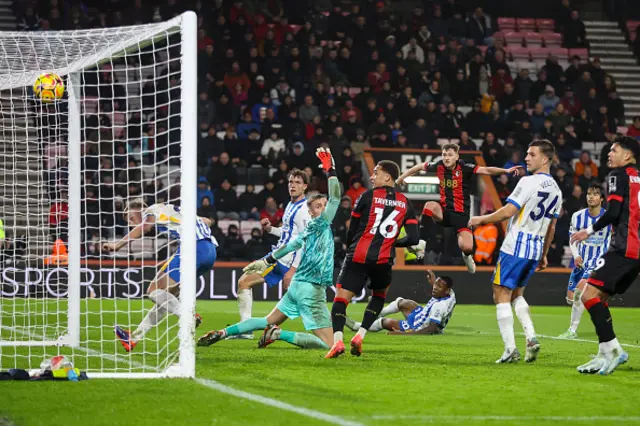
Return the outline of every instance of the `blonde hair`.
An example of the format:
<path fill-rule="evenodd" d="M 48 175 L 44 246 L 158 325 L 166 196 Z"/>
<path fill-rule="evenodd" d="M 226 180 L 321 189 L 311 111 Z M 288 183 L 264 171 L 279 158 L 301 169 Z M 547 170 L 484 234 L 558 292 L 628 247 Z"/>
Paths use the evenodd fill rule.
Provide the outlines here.
<path fill-rule="evenodd" d="M 449 150 L 452 150 L 456 152 L 456 154 L 459 154 L 459 150 L 460 148 L 458 144 L 454 143 L 447 143 L 443 145 L 442 146 L 442 152 Z"/>
<path fill-rule="evenodd" d="M 132 210 L 142 210 L 146 208 L 147 206 L 143 198 L 139 197 L 141 198 L 135 198 L 128 201 L 125 208 L 123 212 L 123 215 L 127 218 L 128 218 Z"/>

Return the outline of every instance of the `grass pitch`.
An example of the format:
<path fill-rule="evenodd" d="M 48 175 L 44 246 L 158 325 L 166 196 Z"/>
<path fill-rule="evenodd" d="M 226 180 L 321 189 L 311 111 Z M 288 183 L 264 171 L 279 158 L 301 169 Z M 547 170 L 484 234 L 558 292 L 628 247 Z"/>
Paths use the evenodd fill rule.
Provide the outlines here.
<path fill-rule="evenodd" d="M 324 351 L 302 350 L 280 341 L 264 350 L 256 349 L 258 332 L 254 341 L 224 341 L 208 348 L 197 348 L 197 380 L 92 380 L 77 383 L 25 382 L 0 382 L 0 425 L 3 417 L 17 425 L 254 425 L 342 424 L 347 425 L 483 424 L 518 425 L 557 424 L 584 425 L 640 424 L 638 373 L 640 354 L 640 309 L 616 308 L 612 310 L 615 328 L 630 355 L 630 361 L 609 377 L 581 376 L 574 367 L 587 361 L 597 350 L 596 337 L 587 313 L 578 334 L 583 341 L 562 341 L 543 336 L 555 336 L 567 329 L 570 311 L 569 307 L 532 307 L 532 316 L 543 348 L 536 364 L 494 365 L 503 350 L 496 323 L 494 306 L 458 305 L 443 336 L 391 336 L 381 333 L 369 333 L 365 341 L 363 357 L 357 358 L 348 355 L 336 360 L 323 360 Z M 198 311 L 205 318 L 199 334 L 211 328 L 221 328 L 238 320 L 237 306 L 234 302 L 198 302 Z M 275 303 L 254 303 L 254 315 L 266 315 Z M 350 305 L 348 312 L 354 319 L 361 316 L 364 304 Z M 283 324 L 285 329 L 302 330 L 302 323 L 298 320 Z M 524 337 L 518 335 L 518 345 L 524 355 Z M 106 351 L 125 351 L 114 344 Z M 346 331 L 345 338 L 349 340 L 353 333 Z"/>

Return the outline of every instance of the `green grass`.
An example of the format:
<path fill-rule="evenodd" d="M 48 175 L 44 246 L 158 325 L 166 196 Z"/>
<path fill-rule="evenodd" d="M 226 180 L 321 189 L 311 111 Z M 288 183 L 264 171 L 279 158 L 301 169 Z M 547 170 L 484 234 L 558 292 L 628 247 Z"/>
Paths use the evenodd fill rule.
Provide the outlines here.
<path fill-rule="evenodd" d="M 464 424 L 530 425 L 535 424 L 607 425 L 616 423 L 640 424 L 639 411 L 637 407 L 640 347 L 627 347 L 631 360 L 609 377 L 579 375 L 574 369 L 598 349 L 595 343 L 540 338 L 543 348 L 536 364 L 495 365 L 494 361 L 502 354 L 502 343 L 497 329 L 494 306 L 459 305 L 443 336 L 390 336 L 380 333 L 370 333 L 365 341 L 363 357 L 355 358 L 349 355 L 336 360 L 323 360 L 324 351 L 304 351 L 280 341 L 265 350 L 256 350 L 257 341 L 225 341 L 208 348 L 197 348 L 197 376 L 240 390 L 367 425 Z M 180 425 L 329 424 L 323 421 L 213 390 L 194 380 L 95 380 L 77 383 L 34 383 L 0 382 L 0 417 L 5 416 L 18 425 Z M 570 311 L 568 307 L 533 307 L 532 311 L 537 333 L 555 337 L 567 328 Z M 203 330 L 222 327 L 238 320 L 235 302 L 199 302 L 197 311 L 204 316 Z M 640 309 L 617 308 L 612 311 L 618 337 L 626 344 L 640 345 Z M 582 339 L 597 340 L 587 313 L 579 332 Z M 273 307 L 273 303 L 262 302 L 254 304 L 254 315 L 264 315 Z M 364 305 L 349 306 L 351 316 L 360 317 Z M 105 352 L 124 354 L 115 344 L 103 345 Z M 302 330 L 300 321 L 285 323 L 285 329 Z M 523 352 L 524 337 L 518 335 L 518 345 Z M 147 349 L 154 348 L 152 341 L 147 343 Z"/>

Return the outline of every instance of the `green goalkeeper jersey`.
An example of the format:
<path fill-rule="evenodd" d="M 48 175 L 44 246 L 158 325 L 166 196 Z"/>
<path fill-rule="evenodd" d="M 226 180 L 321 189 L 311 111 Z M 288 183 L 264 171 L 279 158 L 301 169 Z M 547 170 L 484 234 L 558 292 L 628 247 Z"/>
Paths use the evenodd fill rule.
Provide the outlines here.
<path fill-rule="evenodd" d="M 302 259 L 295 273 L 293 280 L 311 283 L 316 285 L 329 286 L 333 285 L 334 257 L 334 239 L 331 224 L 335 216 L 340 203 L 341 195 L 340 183 L 336 177 L 330 177 L 328 181 L 329 193 L 328 201 L 324 212 L 318 217 L 311 220 L 304 232 L 294 240 L 274 252 L 273 257 L 277 259 L 304 246 L 302 253 Z"/>

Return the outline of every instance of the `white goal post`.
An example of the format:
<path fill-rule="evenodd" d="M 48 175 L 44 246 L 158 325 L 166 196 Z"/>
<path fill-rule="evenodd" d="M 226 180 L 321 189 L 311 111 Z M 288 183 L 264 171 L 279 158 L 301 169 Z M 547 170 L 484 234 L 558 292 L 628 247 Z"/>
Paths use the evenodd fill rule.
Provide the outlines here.
<path fill-rule="evenodd" d="M 144 296 L 145 289 L 179 245 L 182 259 L 195 259 L 197 192 L 197 18 L 194 12 L 187 12 L 169 21 L 138 26 L 55 32 L 0 32 L 0 217 L 7 233 L 0 252 L 0 370 L 15 368 L 37 371 L 42 361 L 55 355 L 65 355 L 92 378 L 195 377 L 195 306 L 197 277 L 195 262 L 181 262 L 180 316 L 169 315 L 146 334 L 132 352 L 126 352 L 114 334 L 115 324 L 134 331 L 151 306 Z M 127 200 L 142 197 L 149 204 L 165 202 L 181 206 L 180 241 L 157 229 L 112 255 L 99 251 L 103 242 L 119 240 L 129 229 L 122 214 Z M 65 98 L 45 104 L 34 97 L 32 86 L 38 75 L 53 72 L 65 80 Z"/>

